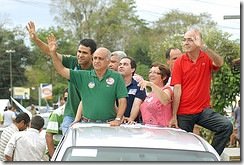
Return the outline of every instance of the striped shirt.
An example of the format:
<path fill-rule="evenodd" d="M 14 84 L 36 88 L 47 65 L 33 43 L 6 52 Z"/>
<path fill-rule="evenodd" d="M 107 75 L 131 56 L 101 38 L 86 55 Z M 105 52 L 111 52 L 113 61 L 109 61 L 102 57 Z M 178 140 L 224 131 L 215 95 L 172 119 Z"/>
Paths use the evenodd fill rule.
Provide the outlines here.
<path fill-rule="evenodd" d="M 5 159 L 4 155 L 4 151 L 11 137 L 15 132 L 19 132 L 19 130 L 15 124 L 11 124 L 11 125 L 5 128 L 4 129 L 1 135 L 0 142 L 0 161 L 4 161 Z"/>

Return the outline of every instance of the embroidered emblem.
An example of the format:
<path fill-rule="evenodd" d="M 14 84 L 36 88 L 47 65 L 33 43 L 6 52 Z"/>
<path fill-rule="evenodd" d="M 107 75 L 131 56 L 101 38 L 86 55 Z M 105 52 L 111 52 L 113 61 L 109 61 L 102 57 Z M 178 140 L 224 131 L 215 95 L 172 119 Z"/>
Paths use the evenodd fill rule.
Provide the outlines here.
<path fill-rule="evenodd" d="M 109 85 L 113 85 L 114 83 L 114 79 L 110 77 L 106 79 L 106 83 Z"/>
<path fill-rule="evenodd" d="M 95 87 L 95 83 L 94 82 L 90 82 L 88 85 L 89 88 L 94 88 Z"/>

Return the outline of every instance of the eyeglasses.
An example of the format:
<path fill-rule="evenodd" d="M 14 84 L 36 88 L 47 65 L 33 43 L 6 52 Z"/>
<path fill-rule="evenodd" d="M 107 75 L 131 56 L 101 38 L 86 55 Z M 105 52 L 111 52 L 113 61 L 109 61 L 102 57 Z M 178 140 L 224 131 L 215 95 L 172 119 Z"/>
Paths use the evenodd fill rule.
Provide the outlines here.
<path fill-rule="evenodd" d="M 161 72 L 153 71 L 149 71 L 149 74 L 156 74 L 161 75 Z"/>
<path fill-rule="evenodd" d="M 184 42 L 192 43 L 193 41 L 193 39 L 189 38 L 185 38 L 181 41 Z"/>

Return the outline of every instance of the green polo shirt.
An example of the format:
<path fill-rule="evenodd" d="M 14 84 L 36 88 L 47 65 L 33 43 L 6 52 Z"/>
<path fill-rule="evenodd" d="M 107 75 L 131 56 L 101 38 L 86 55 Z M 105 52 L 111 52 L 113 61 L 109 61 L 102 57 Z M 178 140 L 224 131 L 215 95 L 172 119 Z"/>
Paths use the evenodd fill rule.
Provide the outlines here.
<path fill-rule="evenodd" d="M 70 82 L 75 85 L 78 89 L 82 97 L 82 102 L 83 110 L 82 112 L 84 117 L 94 120 L 104 120 L 113 119 L 117 116 L 114 108 L 116 99 L 124 98 L 128 96 L 127 91 L 124 80 L 120 74 L 109 69 L 108 69 L 105 74 L 103 78 L 99 80 L 94 70 L 87 71 L 83 70 L 79 71 L 70 70 Z"/>
<path fill-rule="evenodd" d="M 46 132 L 49 133 L 53 134 L 54 145 L 57 146 L 62 137 L 62 132 L 60 128 L 63 121 L 63 117 L 65 106 L 64 104 L 63 106 L 59 107 L 59 108 L 54 110 L 49 117 L 48 126 L 47 124 Z"/>
<path fill-rule="evenodd" d="M 78 107 L 81 100 L 81 97 L 78 91 L 75 86 L 68 81 L 68 96 L 64 112 L 64 116 L 70 116 L 75 118 L 77 110 Z M 62 64 L 67 68 L 74 70 L 82 70 L 79 64 L 78 63 L 77 58 L 76 56 L 64 55 L 63 54 L 62 60 Z M 92 67 L 88 69 L 90 69 L 93 67 L 91 66 Z"/>

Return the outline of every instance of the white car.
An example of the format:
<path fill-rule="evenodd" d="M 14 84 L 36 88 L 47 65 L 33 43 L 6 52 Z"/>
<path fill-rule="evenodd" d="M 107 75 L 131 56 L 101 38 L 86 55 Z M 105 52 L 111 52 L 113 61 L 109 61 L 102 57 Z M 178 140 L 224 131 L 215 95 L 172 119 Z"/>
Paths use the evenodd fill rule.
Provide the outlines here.
<path fill-rule="evenodd" d="M 106 123 L 77 123 L 71 127 L 63 137 L 56 149 L 51 161 L 118 161 L 183 161 L 220 161 L 220 157 L 211 145 L 199 136 L 192 133 L 188 133 L 184 130 L 171 128 L 165 128 L 138 124 L 132 125 L 122 124 L 121 126 L 113 127 Z"/>

